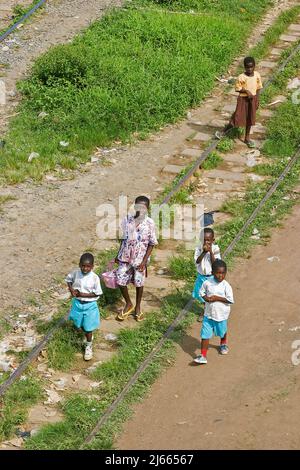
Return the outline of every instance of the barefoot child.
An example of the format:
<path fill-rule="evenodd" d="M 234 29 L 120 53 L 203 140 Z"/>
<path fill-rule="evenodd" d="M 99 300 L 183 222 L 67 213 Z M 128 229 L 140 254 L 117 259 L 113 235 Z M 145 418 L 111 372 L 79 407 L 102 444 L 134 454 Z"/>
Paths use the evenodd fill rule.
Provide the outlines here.
<path fill-rule="evenodd" d="M 94 256 L 90 253 L 84 253 L 80 259 L 79 268 L 69 273 L 66 279 L 72 298 L 72 305 L 69 317 L 77 328 L 81 328 L 84 332 L 86 337 L 86 342 L 84 358 L 87 361 L 91 359 L 93 355 L 92 349 L 93 331 L 99 327 L 100 323 L 100 316 L 97 301 L 102 292 L 99 277 L 93 272 L 94 262 Z"/>
<path fill-rule="evenodd" d="M 135 199 L 135 215 L 128 215 L 123 221 L 122 227 L 123 231 L 123 237 L 119 251 L 115 261 L 119 265 L 116 272 L 117 282 L 126 303 L 124 308 L 117 318 L 122 321 L 126 319 L 130 313 L 134 311 L 136 320 L 139 321 L 143 320 L 143 313 L 141 310 L 141 303 L 145 279 L 147 272 L 147 264 L 153 248 L 157 243 L 154 221 L 147 215 L 150 207 L 150 200 L 145 196 L 140 196 Z M 136 288 L 136 305 L 134 307 L 129 295 L 128 286 L 131 282 Z"/>
<path fill-rule="evenodd" d="M 205 309 L 202 327 L 200 335 L 202 340 L 201 343 L 201 354 L 194 359 L 194 362 L 198 364 L 207 364 L 207 352 L 209 344 L 209 340 L 213 335 L 221 337 L 219 353 L 223 355 L 227 354 L 229 350 L 227 344 L 227 321 L 230 314 L 230 305 L 234 303 L 233 294 L 231 286 L 225 279 L 227 271 L 227 267 L 225 262 L 221 260 L 216 260 L 212 266 L 213 277 L 203 283 L 200 294 L 205 300 Z"/>
<path fill-rule="evenodd" d="M 256 112 L 259 106 L 259 97 L 260 91 L 263 87 L 260 74 L 255 69 L 255 59 L 252 57 L 246 57 L 244 60 L 244 64 L 245 72 L 239 75 L 235 87 L 235 91 L 239 93 L 236 109 L 232 116 L 229 124 L 225 127 L 224 131 L 226 132 L 230 129 L 236 127 L 236 128 L 241 127 L 245 128 L 245 143 L 249 148 L 255 148 L 255 143 L 250 138 L 251 127 L 256 124 Z M 221 134 L 217 132 L 216 137 L 221 139 Z"/>
<path fill-rule="evenodd" d="M 196 299 L 202 303 L 204 303 L 204 299 L 200 295 L 200 290 L 204 282 L 212 277 L 212 266 L 213 262 L 217 259 L 221 259 L 220 249 L 218 245 L 214 243 L 215 239 L 213 229 L 209 228 L 204 228 L 204 242 L 203 247 L 197 247 L 195 251 L 194 258 L 197 268 L 197 272 L 198 272 L 192 295 L 194 299 Z M 199 315 L 198 322 L 201 318 L 201 315 Z"/>

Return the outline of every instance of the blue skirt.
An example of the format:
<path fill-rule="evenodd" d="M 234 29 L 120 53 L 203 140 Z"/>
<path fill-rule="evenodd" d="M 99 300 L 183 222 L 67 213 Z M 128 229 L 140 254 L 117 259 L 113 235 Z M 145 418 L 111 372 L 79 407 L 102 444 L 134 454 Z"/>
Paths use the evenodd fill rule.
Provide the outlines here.
<path fill-rule="evenodd" d="M 96 329 L 100 326 L 100 315 L 97 303 L 96 301 L 93 301 L 81 303 L 77 298 L 72 298 L 72 305 L 69 317 L 69 320 L 73 321 L 74 325 L 78 328 L 82 328 L 86 332 L 90 332 Z"/>
<path fill-rule="evenodd" d="M 205 303 L 204 299 L 200 296 L 200 290 L 204 282 L 209 279 L 213 278 L 213 275 L 202 275 L 198 273 L 194 286 L 192 296 L 195 300 L 196 299 L 202 303 Z"/>

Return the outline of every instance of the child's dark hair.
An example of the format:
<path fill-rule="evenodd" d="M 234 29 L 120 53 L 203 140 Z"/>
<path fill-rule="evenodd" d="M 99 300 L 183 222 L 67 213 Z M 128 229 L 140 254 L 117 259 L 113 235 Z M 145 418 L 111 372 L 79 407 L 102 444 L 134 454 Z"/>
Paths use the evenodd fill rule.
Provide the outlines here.
<path fill-rule="evenodd" d="M 225 272 L 227 272 L 227 266 L 225 262 L 222 260 L 219 259 L 215 260 L 212 264 L 212 272 L 214 273 L 219 268 L 224 268 Z"/>
<path fill-rule="evenodd" d="M 149 209 L 150 205 L 150 199 L 148 197 L 144 196 L 139 196 L 135 199 L 135 203 L 137 204 L 141 203 L 145 203 L 148 209 Z"/>
<path fill-rule="evenodd" d="M 246 67 L 248 65 L 253 64 L 255 67 L 256 63 L 255 65 L 255 61 L 254 57 L 251 57 L 249 56 L 245 58 L 244 61 L 244 66 Z"/>
<path fill-rule="evenodd" d="M 212 228 L 206 227 L 203 232 L 207 234 L 210 233 L 214 239 L 214 230 Z"/>
<path fill-rule="evenodd" d="M 80 258 L 80 265 L 87 263 L 93 265 L 94 265 L 94 256 L 90 253 L 84 253 Z"/>

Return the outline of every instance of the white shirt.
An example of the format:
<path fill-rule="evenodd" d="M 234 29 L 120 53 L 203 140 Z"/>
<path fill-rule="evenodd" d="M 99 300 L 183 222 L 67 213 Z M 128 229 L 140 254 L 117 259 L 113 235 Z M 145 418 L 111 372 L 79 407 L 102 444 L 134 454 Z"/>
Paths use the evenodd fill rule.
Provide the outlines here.
<path fill-rule="evenodd" d="M 198 273 L 202 275 L 211 275 L 212 273 L 212 266 L 210 254 L 209 252 L 205 254 L 201 262 L 202 263 L 197 264 L 196 261 L 203 251 L 203 247 L 197 247 L 194 254 L 194 258 L 197 268 Z M 215 259 L 221 259 L 220 249 L 218 245 L 216 244 L 212 244 L 212 251 L 215 257 Z"/>
<path fill-rule="evenodd" d="M 97 296 L 88 298 L 84 297 L 76 297 L 77 299 L 88 302 L 94 301 L 98 300 L 99 296 L 103 293 L 101 288 L 99 276 L 92 271 L 87 274 L 82 274 L 81 269 L 77 269 L 68 274 L 65 280 L 68 283 L 72 283 L 72 289 L 78 289 L 80 292 L 89 294 L 93 292 Z"/>
<path fill-rule="evenodd" d="M 222 297 L 226 299 L 229 304 L 220 301 L 214 302 L 205 302 L 205 308 L 204 315 L 208 318 L 216 321 L 220 321 L 227 320 L 229 316 L 230 312 L 230 304 L 233 304 L 234 302 L 232 289 L 229 283 L 225 279 L 221 282 L 216 281 L 215 278 L 208 280 L 204 282 L 200 290 L 200 297 L 207 296 L 209 297 L 214 295 Z"/>

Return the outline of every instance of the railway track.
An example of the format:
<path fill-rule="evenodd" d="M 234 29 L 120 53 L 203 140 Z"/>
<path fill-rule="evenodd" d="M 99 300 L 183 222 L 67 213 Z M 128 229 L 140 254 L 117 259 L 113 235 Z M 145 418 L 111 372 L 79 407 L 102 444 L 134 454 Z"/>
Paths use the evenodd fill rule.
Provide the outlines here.
<path fill-rule="evenodd" d="M 20 25 L 30 17 L 41 7 L 45 4 L 47 0 L 41 0 L 37 3 L 29 10 L 17 21 L 12 25 L 8 27 L 8 23 L 10 22 L 12 18 L 13 8 L 16 4 L 15 0 L 8 5 L 0 8 L 0 12 L 5 14 L 4 18 L 0 23 L 0 32 L 3 24 L 3 30 L 6 26 L 7 28 L 0 36 L 0 42 L 4 40 L 7 37 L 13 32 L 20 27 Z M 31 0 L 24 0 L 21 5 L 21 6 L 25 8 L 29 7 L 32 2 Z"/>
<path fill-rule="evenodd" d="M 142 373 L 148 366 L 177 326 L 188 313 L 193 302 L 192 297 L 169 327 L 150 354 L 146 358 L 115 400 L 102 416 L 94 428 L 85 440 L 81 448 L 85 445 L 91 443 L 98 433 L 101 428 L 113 413 L 132 387 L 137 381 Z M 266 202 L 270 198 L 298 160 L 300 156 L 300 150 L 298 150 L 285 168 L 281 174 L 268 190 L 263 198 L 249 217 L 240 231 L 234 238 L 224 252 L 224 259 L 231 253 Z M 5 382 L 0 385 L 0 397 L 4 395 L 9 388 L 24 372 L 31 363 L 37 358 L 40 353 L 47 345 L 57 330 L 64 325 L 67 317 L 63 317 L 57 323 L 32 350 L 27 357 Z M 217 146 L 220 141 L 214 137 L 210 144 L 199 156 L 193 164 L 189 171 L 181 178 L 175 186 L 164 198 L 160 206 L 161 207 L 169 203 L 173 196 L 192 178 L 194 174 Z M 298 44 L 293 49 L 288 57 L 267 81 L 264 85 L 263 93 L 273 81 L 279 73 L 281 73 L 300 49 L 300 44 Z M 2 40 L 14 31 L 20 23 L 30 16 L 47 1 L 43 0 L 38 3 L 12 27 L 0 36 L 0 41 Z M 226 136 L 225 132 L 222 136 Z"/>

